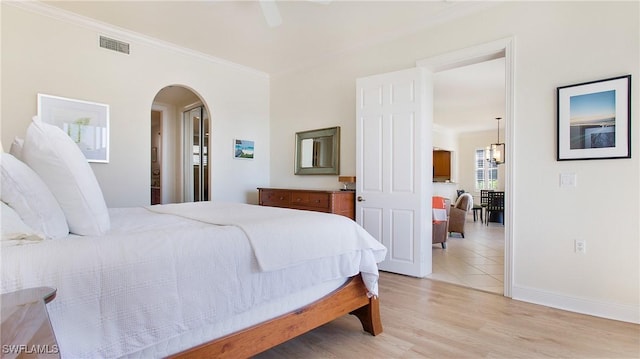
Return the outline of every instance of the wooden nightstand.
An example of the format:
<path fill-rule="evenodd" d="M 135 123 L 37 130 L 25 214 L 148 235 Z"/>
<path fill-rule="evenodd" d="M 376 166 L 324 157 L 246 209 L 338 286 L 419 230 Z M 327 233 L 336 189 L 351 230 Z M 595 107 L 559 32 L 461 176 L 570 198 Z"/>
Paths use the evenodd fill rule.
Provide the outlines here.
<path fill-rule="evenodd" d="M 1 323 L 2 345 L 0 353 L 2 358 L 60 358 L 59 350 L 46 308 L 46 304 L 56 297 L 56 289 L 45 287 L 38 287 L 2 294 L 1 299 Z"/>

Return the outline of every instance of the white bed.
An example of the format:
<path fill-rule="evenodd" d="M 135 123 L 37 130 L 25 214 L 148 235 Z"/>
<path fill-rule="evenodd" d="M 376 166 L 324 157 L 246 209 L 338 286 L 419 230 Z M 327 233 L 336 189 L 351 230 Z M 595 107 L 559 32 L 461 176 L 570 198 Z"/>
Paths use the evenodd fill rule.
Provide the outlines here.
<path fill-rule="evenodd" d="M 163 357 L 277 316 L 316 300 L 340 286 L 347 278 L 362 272 L 367 273 L 369 291 L 376 291 L 377 273 L 375 263 L 384 258 L 385 250 L 374 241 L 363 240 L 361 248 L 275 270 L 263 271 L 258 264 L 250 242 L 242 229 L 236 225 L 215 225 L 170 214 L 160 214 L 145 208 L 110 209 L 111 229 L 105 236 L 76 236 L 33 242 L 3 241 L 2 256 L 2 293 L 30 287 L 45 286 L 57 288 L 57 298 L 47 306 L 63 357 L 75 358 L 120 357 Z M 350 220 L 336 215 L 236 204 L 231 207 L 246 206 L 245 211 L 254 207 L 281 215 L 309 216 L 316 220 Z M 207 213 L 203 208 L 221 206 L 227 211 L 230 204 L 203 202 L 181 205 Z M 301 235 L 293 240 L 304 241 L 308 236 Z"/>
<path fill-rule="evenodd" d="M 387 249 L 346 216 L 242 204 L 204 202 L 133 208 L 108 209 L 94 174 L 74 142 L 62 130 L 33 118 L 22 147 L 0 155 L 2 209 L 1 292 L 5 293 L 27 288 L 43 286 L 57 288 L 56 298 L 47 307 L 60 350 L 63 358 L 162 357 L 174 354 L 210 357 L 224 352 L 229 356 L 251 355 L 347 313 L 353 313 L 361 320 L 364 329 L 374 334 L 381 332 L 377 298 L 378 262 L 384 259 Z M 286 326 L 286 336 L 273 329 L 273 323 Z M 259 337 L 247 337 L 246 332 Z"/>

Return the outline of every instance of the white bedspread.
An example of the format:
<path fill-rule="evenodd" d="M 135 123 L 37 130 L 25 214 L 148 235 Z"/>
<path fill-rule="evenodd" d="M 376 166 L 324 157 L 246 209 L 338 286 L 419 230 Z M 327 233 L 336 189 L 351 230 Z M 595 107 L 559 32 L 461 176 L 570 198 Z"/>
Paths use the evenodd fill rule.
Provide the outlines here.
<path fill-rule="evenodd" d="M 148 357 L 164 356 L 239 329 L 219 323 L 233 323 L 233 319 L 270 303 L 280 301 L 328 282 L 362 273 L 371 293 L 377 293 L 377 263 L 383 259 L 386 251 L 370 245 L 334 256 L 324 257 L 268 271 L 262 271 L 253 254 L 252 245 L 241 227 L 213 225 L 172 215 L 153 213 L 144 208 L 110 209 L 112 229 L 108 235 L 97 237 L 70 236 L 66 238 L 21 245 L 2 246 L 2 293 L 37 286 L 50 286 L 58 289 L 56 299 L 47 305 L 49 313 L 63 358 Z M 312 232 L 314 228 L 306 228 L 305 233 Z"/>
<path fill-rule="evenodd" d="M 249 239 L 261 269 L 265 271 L 280 269 L 315 259 L 323 258 L 366 249 L 382 253 L 382 260 L 387 249 L 362 228 L 347 217 L 331 214 L 282 208 L 276 208 L 237 203 L 196 202 L 147 207 L 154 212 L 175 215 L 211 224 L 236 226 L 242 229 Z"/>

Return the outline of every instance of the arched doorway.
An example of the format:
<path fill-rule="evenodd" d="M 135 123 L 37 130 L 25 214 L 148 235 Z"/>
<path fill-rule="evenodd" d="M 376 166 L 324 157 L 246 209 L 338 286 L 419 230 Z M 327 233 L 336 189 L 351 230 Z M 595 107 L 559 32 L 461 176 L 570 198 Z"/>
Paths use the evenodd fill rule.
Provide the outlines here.
<path fill-rule="evenodd" d="M 186 202 L 205 200 L 209 200 L 210 172 L 208 157 L 210 123 L 207 106 L 202 99 L 193 89 L 180 85 L 171 85 L 160 90 L 155 96 L 151 110 L 151 204 Z"/>

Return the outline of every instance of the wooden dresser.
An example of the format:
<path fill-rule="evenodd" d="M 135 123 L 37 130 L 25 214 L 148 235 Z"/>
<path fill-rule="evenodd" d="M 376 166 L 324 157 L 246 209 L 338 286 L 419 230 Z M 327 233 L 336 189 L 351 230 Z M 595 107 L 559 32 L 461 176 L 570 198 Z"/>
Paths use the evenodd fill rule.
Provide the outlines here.
<path fill-rule="evenodd" d="M 279 207 L 314 211 L 339 214 L 355 220 L 355 192 L 351 191 L 329 190 L 284 189 L 274 188 L 258 188 L 259 194 L 259 204 L 265 206 Z"/>

